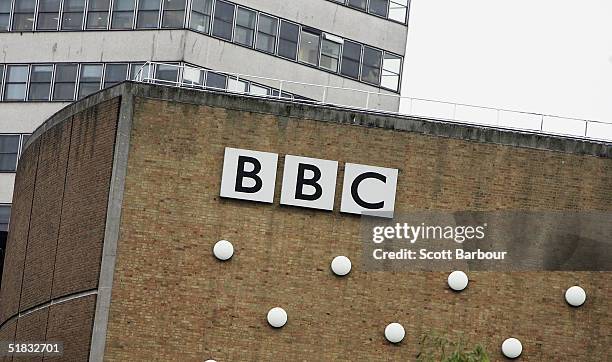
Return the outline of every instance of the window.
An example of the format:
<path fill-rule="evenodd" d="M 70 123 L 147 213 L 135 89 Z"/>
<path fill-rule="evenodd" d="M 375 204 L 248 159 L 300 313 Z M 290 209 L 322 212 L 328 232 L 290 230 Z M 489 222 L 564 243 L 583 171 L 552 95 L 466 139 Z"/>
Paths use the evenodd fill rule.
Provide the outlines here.
<path fill-rule="evenodd" d="M 178 74 L 178 66 L 169 65 L 163 64 L 159 64 L 158 66 L 157 64 L 156 74 L 155 78 L 159 80 L 171 82 L 177 82 Z"/>
<path fill-rule="evenodd" d="M 17 163 L 19 144 L 20 135 L 0 135 L 0 172 L 15 172 Z"/>
<path fill-rule="evenodd" d="M 100 88 L 102 77 L 102 64 L 86 64 L 81 66 L 81 71 L 80 76 L 78 98 L 79 99 L 83 98 L 93 93 L 97 92 Z"/>
<path fill-rule="evenodd" d="M 56 69 L 55 80 L 53 94 L 53 100 L 65 100 L 70 101 L 74 99 L 74 95 L 76 82 L 77 72 L 77 64 L 57 64 Z"/>
<path fill-rule="evenodd" d="M 135 0 L 114 0 L 113 10 L 111 24 L 111 29 L 132 29 L 133 25 L 134 12 L 135 4 Z"/>
<path fill-rule="evenodd" d="M 389 12 L 388 17 L 389 19 L 401 22 L 406 24 L 408 9 L 408 0 L 390 0 Z"/>
<path fill-rule="evenodd" d="M 324 34 L 324 38 L 321 44 L 321 53 L 320 66 L 325 69 L 335 72 L 337 72 L 338 68 L 340 53 L 342 39 L 328 34 Z"/>
<path fill-rule="evenodd" d="M 345 40 L 343 48 L 341 67 L 341 74 L 345 75 L 349 77 L 357 79 L 359 76 L 359 69 L 361 53 L 361 46 L 360 44 Z"/>
<path fill-rule="evenodd" d="M 85 3 L 85 0 L 64 0 L 64 5 L 62 19 L 62 26 L 61 26 L 63 30 L 80 30 L 82 27 L 83 15 Z"/>
<path fill-rule="evenodd" d="M 205 70 L 193 67 L 185 66 L 183 70 L 183 75 L 182 84 L 190 86 L 205 86 L 206 72 Z"/>
<path fill-rule="evenodd" d="M 296 59 L 299 30 L 299 26 L 296 25 L 283 20 L 281 23 L 279 41 L 278 54 L 279 56 L 294 60 Z"/>
<path fill-rule="evenodd" d="M 30 87 L 28 95 L 28 100 L 49 100 L 50 96 L 51 85 L 53 70 L 53 65 L 33 65 L 31 70 L 30 81 Z"/>
<path fill-rule="evenodd" d="M 60 0 L 39 0 L 38 14 L 36 30 L 57 30 L 59 21 Z"/>
<path fill-rule="evenodd" d="M 160 0 L 139 0 L 138 4 L 137 23 L 136 28 L 140 29 L 147 28 L 157 28 L 158 26 L 159 15 L 160 5 Z"/>
<path fill-rule="evenodd" d="M 28 140 L 31 135 L 32 134 L 22 134 L 22 144 L 19 157 L 20 155 L 20 158 L 23 153 L 23 150 Z"/>
<path fill-rule="evenodd" d="M 248 82 L 238 79 L 229 77 L 228 80 L 227 87 L 228 91 L 238 93 L 247 93 L 248 89 Z"/>
<path fill-rule="evenodd" d="M 254 40 L 256 17 L 256 12 L 244 8 L 238 7 L 236 15 L 236 25 L 234 38 L 234 42 L 251 47 L 253 46 Z"/>
<path fill-rule="evenodd" d="M 317 66 L 318 64 L 319 49 L 320 37 L 320 33 L 316 33 L 314 29 L 304 29 L 303 27 L 301 34 L 300 41 L 299 54 L 298 59 L 302 62 Z"/>
<path fill-rule="evenodd" d="M 162 26 L 164 28 L 182 28 L 184 24 L 185 8 L 185 0 L 163 0 L 164 8 L 163 7 Z"/>
<path fill-rule="evenodd" d="M 110 0 L 89 0 L 87 20 L 86 27 L 88 29 L 106 29 L 108 22 L 108 16 L 110 5 Z"/>
<path fill-rule="evenodd" d="M 382 52 L 378 50 L 365 46 L 364 45 L 363 60 L 361 74 L 362 81 L 369 83 L 378 85 L 380 82 L 380 71 L 382 56 Z"/>
<path fill-rule="evenodd" d="M 5 83 L 4 98 L 6 100 L 21 101 L 25 100 L 26 91 L 28 75 L 28 65 L 9 65 L 7 67 Z"/>
<path fill-rule="evenodd" d="M 212 72 L 207 72 L 207 81 L 206 85 L 207 87 L 219 90 L 225 90 L 226 88 L 226 81 L 227 77 L 224 75 Z"/>
<path fill-rule="evenodd" d="M 10 217 L 11 213 L 11 209 L 10 205 L 0 205 L 0 231 L 4 231 L 4 232 L 8 231 Z M 2 255 L 6 254 L 2 250 Z"/>
<path fill-rule="evenodd" d="M 153 78 L 153 70 L 151 66 L 149 65 L 145 65 L 145 63 L 132 63 L 130 66 L 130 79 L 135 80 L 140 76 L 140 80 L 141 79 Z"/>
<path fill-rule="evenodd" d="M 0 32 L 4 32 L 9 30 L 10 15 L 11 5 L 11 0 L 0 0 Z"/>
<path fill-rule="evenodd" d="M 388 14 L 388 12 L 389 0 L 370 0 L 369 5 L 369 12 L 373 14 L 381 16 L 386 18 Z"/>
<path fill-rule="evenodd" d="M 33 31 L 34 18 L 35 0 L 15 0 L 13 22 L 12 26 L 13 30 L 24 31 Z"/>
<path fill-rule="evenodd" d="M 249 92 L 251 95 L 266 96 L 270 95 L 271 93 L 269 88 L 262 86 L 254 84 L 251 84 L 249 88 Z"/>
<path fill-rule="evenodd" d="M 366 6 L 367 0 L 348 0 L 347 4 L 352 7 L 357 8 L 362 10 L 366 10 Z"/>
<path fill-rule="evenodd" d="M 270 53 L 274 53 L 276 48 L 276 43 L 278 24 L 278 19 L 259 13 L 259 19 L 256 49 L 266 52 Z"/>
<path fill-rule="evenodd" d="M 231 41 L 232 37 L 232 31 L 234 15 L 234 10 L 235 6 L 231 4 L 227 3 L 223 1 L 216 1 L 215 11 L 213 25 L 213 35 L 229 41 Z"/>
<path fill-rule="evenodd" d="M 3 83 L 2 82 L 4 70 L 4 65 L 0 64 L 0 97 L 2 93 L 2 88 Z"/>
<path fill-rule="evenodd" d="M 212 12 L 212 0 L 193 0 L 192 5 L 192 9 L 190 21 L 190 28 L 203 33 L 208 33 L 210 28 L 210 20 Z"/>
<path fill-rule="evenodd" d="M 105 69 L 104 82 L 103 88 L 111 87 L 127 79 L 128 63 L 116 63 L 114 64 L 107 64 Z"/>
<path fill-rule="evenodd" d="M 381 86 L 395 91 L 399 91 L 399 85 L 401 69 L 401 58 L 397 56 L 387 53 L 385 53 L 383 61 L 383 66 L 381 82 Z"/>

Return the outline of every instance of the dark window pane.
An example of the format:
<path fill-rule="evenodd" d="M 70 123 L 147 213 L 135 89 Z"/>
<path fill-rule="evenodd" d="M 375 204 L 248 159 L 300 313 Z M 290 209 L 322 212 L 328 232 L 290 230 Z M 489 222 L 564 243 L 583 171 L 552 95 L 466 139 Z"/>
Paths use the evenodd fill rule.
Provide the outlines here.
<path fill-rule="evenodd" d="M 278 53 L 280 56 L 288 58 L 294 60 L 296 59 L 299 28 L 297 25 L 292 24 L 285 21 L 281 22 L 280 32 Z"/>
<path fill-rule="evenodd" d="M 9 25 L 10 15 L 7 13 L 0 13 L 0 32 L 8 31 L 9 27 Z"/>
<path fill-rule="evenodd" d="M 35 0 L 15 0 L 15 12 L 34 12 L 35 6 Z"/>
<path fill-rule="evenodd" d="M 56 66 L 56 77 L 55 82 L 75 82 L 76 78 L 77 70 L 77 64 L 60 64 Z"/>
<path fill-rule="evenodd" d="M 361 49 L 361 45 L 348 41 L 344 41 L 341 69 L 341 74 L 357 79 L 359 76 L 359 69 Z"/>
<path fill-rule="evenodd" d="M 160 0 L 141 0 L 138 5 L 139 7 L 137 21 L 137 28 L 157 28 L 158 24 L 160 4 Z"/>
<path fill-rule="evenodd" d="M 30 85 L 30 87 L 28 95 L 28 99 L 31 100 L 47 100 L 49 99 L 49 95 L 51 83 L 35 83 Z"/>
<path fill-rule="evenodd" d="M 47 100 L 49 99 L 53 69 L 53 65 L 33 65 L 32 68 L 30 78 L 30 88 L 28 94 L 28 99 L 33 100 Z"/>
<path fill-rule="evenodd" d="M 212 10 L 212 0 L 194 0 L 192 4 L 192 11 L 190 21 L 190 28 L 196 30 L 200 32 L 208 33 L 210 26 L 210 18 Z"/>
<path fill-rule="evenodd" d="M 305 31 L 302 31 L 300 39 L 299 58 L 298 56 L 299 61 L 307 63 L 313 65 L 318 65 L 320 35 Z"/>
<path fill-rule="evenodd" d="M 113 11 L 111 25 L 111 29 L 131 29 L 133 22 L 133 13 L 135 4 L 135 0 L 115 0 L 113 7 Z"/>
<path fill-rule="evenodd" d="M 380 70 L 382 59 L 382 52 L 380 51 L 366 46 L 364 48 L 362 70 L 362 81 L 378 85 L 380 82 Z"/>
<path fill-rule="evenodd" d="M 340 52 L 341 44 L 326 39 L 322 40 L 321 53 L 320 66 L 325 69 L 335 72 L 337 72 L 338 68 Z"/>
<path fill-rule="evenodd" d="M 0 171 L 12 171 L 12 172 L 16 171 L 17 155 L 18 154 L 0 154 Z"/>
<path fill-rule="evenodd" d="M 256 17 L 256 13 L 253 11 L 239 7 L 237 10 L 236 25 L 234 41 L 237 43 L 253 47 L 255 29 Z"/>
<path fill-rule="evenodd" d="M 25 99 L 26 87 L 28 75 L 28 66 L 20 65 L 14 65 L 12 66 L 7 66 L 4 95 L 4 100 L 10 100 L 21 101 Z"/>
<path fill-rule="evenodd" d="M 58 25 L 59 14 L 57 13 L 39 13 L 37 23 L 37 29 L 40 30 L 56 30 Z"/>
<path fill-rule="evenodd" d="M 76 82 L 77 68 L 77 64 L 60 64 L 56 66 L 55 83 L 53 93 L 53 100 L 74 100 L 74 93 Z"/>
<path fill-rule="evenodd" d="M 108 12 L 106 11 L 104 12 L 90 12 L 88 13 L 87 22 L 87 29 L 106 29 L 108 21 Z"/>
<path fill-rule="evenodd" d="M 8 231 L 9 222 L 11 213 L 11 209 L 10 205 L 0 205 L 0 231 Z M 5 253 L 3 248 L 3 250 L 0 250 L 0 264 L 3 257 Z M 0 277 L 2 271 L 0 269 Z"/>
<path fill-rule="evenodd" d="M 369 8 L 369 12 L 380 16 L 387 17 L 387 12 L 389 0 L 370 0 Z"/>
<path fill-rule="evenodd" d="M 366 7 L 367 0 L 348 0 L 348 5 L 365 11 Z"/>
<path fill-rule="evenodd" d="M 107 64 L 105 73 L 104 82 L 104 87 L 106 88 L 116 84 L 123 81 L 127 79 L 127 74 L 128 64 Z"/>
<path fill-rule="evenodd" d="M 275 53 L 278 22 L 277 18 L 270 17 L 260 13 L 259 20 L 258 28 L 257 43 L 256 48 L 263 51 L 270 53 Z"/>
<path fill-rule="evenodd" d="M 231 41 L 232 37 L 232 30 L 234 14 L 234 5 L 221 1 L 217 1 L 215 9 L 214 19 L 213 26 L 213 35 L 222 38 L 226 40 Z"/>
<path fill-rule="evenodd" d="M 65 0 L 62 18 L 62 29 L 67 30 L 78 30 L 82 28 L 83 14 L 84 10 L 85 2 L 84 0 Z"/>
<path fill-rule="evenodd" d="M 182 28 L 184 23 L 185 7 L 185 0 L 164 0 L 164 11 L 162 19 L 162 27 L 167 28 Z"/>
<path fill-rule="evenodd" d="M 15 13 L 13 19 L 13 27 L 12 25 L 13 30 L 24 31 L 29 31 L 33 30 L 34 14 L 35 13 L 26 13 L 28 14 L 20 13 Z"/>
<path fill-rule="evenodd" d="M 155 78 L 164 81 L 168 81 L 175 82 L 177 81 L 178 73 L 178 66 L 166 65 L 159 65 L 158 64 Z"/>
<path fill-rule="evenodd" d="M 207 74 L 207 81 L 206 86 L 212 88 L 219 89 L 223 89 L 223 91 L 226 87 L 226 80 L 227 76 L 223 75 L 217 73 L 209 72 Z"/>
<path fill-rule="evenodd" d="M 79 86 L 79 92 L 78 99 L 82 98 L 99 90 L 102 76 L 102 65 L 94 64 L 90 64 L 86 65 L 82 65 Z"/>
<path fill-rule="evenodd" d="M 0 154 L 8 154 L 13 153 L 17 154 L 19 146 L 19 135 L 0 135 Z"/>

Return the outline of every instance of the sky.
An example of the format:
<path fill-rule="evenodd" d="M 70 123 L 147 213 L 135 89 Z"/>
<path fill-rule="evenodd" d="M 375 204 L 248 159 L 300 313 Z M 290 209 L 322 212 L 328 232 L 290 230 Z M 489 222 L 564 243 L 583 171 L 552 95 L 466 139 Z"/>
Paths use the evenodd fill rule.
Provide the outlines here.
<path fill-rule="evenodd" d="M 402 90 L 404 96 L 577 118 L 612 123 L 612 0 L 525 0 L 503 1 L 481 0 L 412 0 Z M 455 113 L 457 118 L 461 118 L 458 114 L 484 122 L 497 123 L 497 113 L 493 111 L 478 111 L 464 107 L 454 110 L 448 106 L 436 106 L 427 102 L 413 102 L 413 113 L 441 113 L 441 117 Z M 560 132 L 583 132 L 583 123 L 545 117 L 545 126 Z M 527 126 L 538 125 L 541 119 L 502 112 L 499 122 Z M 612 125 L 589 124 L 589 135 L 612 139 Z M 403 102 L 401 110 L 409 113 L 409 102 Z"/>

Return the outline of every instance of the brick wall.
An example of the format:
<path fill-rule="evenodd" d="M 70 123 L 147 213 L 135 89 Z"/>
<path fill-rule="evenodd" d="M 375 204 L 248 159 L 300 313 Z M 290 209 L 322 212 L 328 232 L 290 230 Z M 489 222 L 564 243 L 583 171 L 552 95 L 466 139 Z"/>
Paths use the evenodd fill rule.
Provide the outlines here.
<path fill-rule="evenodd" d="M 92 295 L 48 306 L 49 301 L 97 288 L 106 221 L 106 215 L 120 98 L 114 98 L 77 113 L 42 133 L 25 151 L 20 160 L 15 187 L 15 193 L 2 288 L 0 292 L 0 337 L 8 336 L 17 341 L 37 341 L 44 340 L 64 342 L 65 355 L 61 360 L 83 361 L 87 359 L 90 344 L 96 296 Z M 36 307 L 42 309 L 6 323 L 8 319 Z M 36 362 L 42 358 L 31 358 Z"/>
<path fill-rule="evenodd" d="M 333 213 L 279 206 L 280 181 L 272 205 L 218 198 L 224 147 L 233 147 L 280 153 L 277 181 L 281 179 L 282 155 L 288 154 L 340 161 L 338 180 L 343 180 L 343 163 L 352 162 L 400 169 L 396 200 L 396 212 L 420 210 L 612 210 L 612 161 L 606 158 L 478 142 L 384 129 L 277 116 L 260 106 L 256 112 L 136 98 L 105 357 L 109 362 L 147 359 L 201 361 L 210 358 L 220 361 L 346 360 L 350 361 L 415 360 L 421 336 L 435 330 L 452 337 L 459 333 L 486 346 L 495 361 L 503 359 L 499 350 L 503 339 L 513 336 L 522 340 L 524 361 L 611 361 L 612 297 L 609 273 L 573 272 L 469 273 L 470 285 L 463 293 L 451 293 L 446 284 L 447 273 L 367 272 L 361 270 L 360 217 L 339 213 L 340 181 Z M 574 310 L 563 300 L 564 289 L 578 283 L 589 293 L 586 305 Z M 230 239 L 237 250 L 232 260 L 223 264 L 212 257 L 211 248 L 218 239 Z M 329 270 L 329 264 L 335 255 L 346 255 L 355 261 L 350 276 L 337 279 Z M 269 308 L 281 305 L 289 314 L 289 323 L 279 331 L 268 327 L 265 316 Z M 394 320 L 403 324 L 408 335 L 400 345 L 391 345 L 384 340 L 384 326 Z"/>

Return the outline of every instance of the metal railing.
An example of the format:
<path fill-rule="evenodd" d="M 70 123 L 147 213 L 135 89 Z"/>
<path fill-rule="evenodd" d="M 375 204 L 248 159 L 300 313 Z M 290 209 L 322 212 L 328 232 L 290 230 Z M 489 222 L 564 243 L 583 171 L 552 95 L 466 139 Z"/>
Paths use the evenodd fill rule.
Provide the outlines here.
<path fill-rule="evenodd" d="M 517 111 L 499 108 L 478 106 L 390 94 L 343 87 L 316 84 L 244 74 L 211 70 L 186 64 L 176 64 L 156 62 L 147 62 L 139 70 L 133 80 L 140 82 L 203 90 L 212 90 L 236 93 L 259 97 L 280 99 L 320 105 L 328 105 L 358 110 L 417 117 L 440 121 L 514 130 L 533 133 L 538 133 L 603 141 L 608 142 L 612 141 L 612 123 L 528 112 Z M 212 85 L 210 80 L 209 74 L 214 74 L 217 84 Z M 220 79 L 224 79 L 223 84 L 218 83 Z"/>

